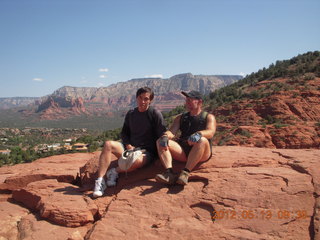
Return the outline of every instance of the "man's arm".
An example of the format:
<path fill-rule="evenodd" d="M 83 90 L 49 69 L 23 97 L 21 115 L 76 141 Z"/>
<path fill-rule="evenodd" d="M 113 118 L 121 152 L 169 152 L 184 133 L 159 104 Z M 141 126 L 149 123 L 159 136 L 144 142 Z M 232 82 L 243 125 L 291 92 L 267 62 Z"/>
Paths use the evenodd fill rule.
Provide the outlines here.
<path fill-rule="evenodd" d="M 129 117 L 130 111 L 128 111 L 125 117 L 124 123 L 121 131 L 121 138 L 122 142 L 126 148 L 126 149 L 130 149 L 133 148 L 130 144 L 130 134 L 129 121 Z"/>
<path fill-rule="evenodd" d="M 165 132 L 164 135 L 167 135 L 169 139 L 173 139 L 177 133 L 180 127 L 180 123 L 181 115 L 183 114 L 181 114 L 177 116 L 174 120 L 168 131 Z"/>
<path fill-rule="evenodd" d="M 157 136 L 156 137 L 158 138 L 162 136 L 166 131 L 166 127 L 164 121 L 163 116 L 160 111 L 159 111 L 155 109 L 154 110 L 155 114 L 154 115 L 155 127 L 155 131 Z"/>
<path fill-rule="evenodd" d="M 207 120 L 206 129 L 204 130 L 198 131 L 202 136 L 207 138 L 208 139 L 214 138 L 213 137 L 216 131 L 216 120 L 213 114 L 208 114 L 207 116 Z"/>
<path fill-rule="evenodd" d="M 178 131 L 180 127 L 180 121 L 181 115 L 178 115 L 174 120 L 174 121 L 170 128 L 165 132 L 164 133 L 159 139 L 160 142 L 159 143 L 160 147 L 164 149 L 166 152 L 168 149 L 168 144 L 169 140 L 174 138 Z"/>

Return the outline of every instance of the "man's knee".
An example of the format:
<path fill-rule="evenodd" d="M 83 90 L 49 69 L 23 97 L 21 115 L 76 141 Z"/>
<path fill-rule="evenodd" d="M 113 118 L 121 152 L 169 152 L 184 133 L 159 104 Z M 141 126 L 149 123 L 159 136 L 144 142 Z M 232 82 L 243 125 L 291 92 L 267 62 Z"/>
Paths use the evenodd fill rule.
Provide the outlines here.
<path fill-rule="evenodd" d="M 198 143 L 201 145 L 205 146 L 209 146 L 210 144 L 208 139 L 204 137 L 201 137 L 200 141 Z"/>
<path fill-rule="evenodd" d="M 160 141 L 159 138 L 156 142 L 157 149 L 159 153 L 160 154 L 167 151 L 170 151 L 170 144 L 171 140 L 168 141 L 168 145 L 167 147 L 163 147 L 160 145 Z"/>
<path fill-rule="evenodd" d="M 210 148 L 210 144 L 207 138 L 203 137 L 200 140 L 192 146 L 192 150 L 197 152 L 199 151 L 203 153 L 203 155 L 206 155 L 208 151 L 209 153 L 210 151 L 209 152 Z"/>
<path fill-rule="evenodd" d="M 142 156 L 138 158 L 127 171 L 130 172 L 135 170 L 136 169 L 143 167 L 146 163 L 146 160 L 147 162 L 146 156 Z"/>
<path fill-rule="evenodd" d="M 112 151 L 112 141 L 108 140 L 109 141 L 105 141 L 104 146 L 104 151 Z"/>
<path fill-rule="evenodd" d="M 201 161 L 203 161 L 208 159 L 211 153 L 210 148 L 210 144 L 208 139 L 203 137 L 202 137 L 200 141 L 198 142 L 199 146 L 198 144 L 199 149 L 202 149 L 203 150 L 201 158 L 200 162 Z"/>

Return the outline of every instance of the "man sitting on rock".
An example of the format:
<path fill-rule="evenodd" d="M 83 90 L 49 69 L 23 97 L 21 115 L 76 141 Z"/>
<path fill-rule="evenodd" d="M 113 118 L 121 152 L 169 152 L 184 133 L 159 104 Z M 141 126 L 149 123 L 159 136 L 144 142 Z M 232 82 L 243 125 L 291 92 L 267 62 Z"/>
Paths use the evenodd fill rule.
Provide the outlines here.
<path fill-rule="evenodd" d="M 115 186 L 118 177 L 118 173 L 126 171 L 130 172 L 143 166 L 153 161 L 157 155 L 156 140 L 166 131 L 162 114 L 157 110 L 149 106 L 154 98 L 154 92 L 149 87 L 144 87 L 137 90 L 136 95 L 137 106 L 135 109 L 127 111 L 121 133 L 121 138 L 122 142 L 114 141 L 106 141 L 99 159 L 99 164 L 98 177 L 95 182 L 95 186 L 93 194 L 93 197 L 98 197 L 102 196 L 107 186 Z M 110 165 L 112 154 L 119 158 L 118 167 L 110 169 L 107 173 L 106 172 Z M 122 161 L 130 160 L 129 166 Z M 105 173 L 107 175 L 107 183 L 105 182 L 104 177 Z M 142 151 L 134 151 L 137 149 L 142 149 Z M 127 165 L 126 169 L 123 168 Z"/>
<path fill-rule="evenodd" d="M 165 132 L 163 136 L 157 141 L 157 145 L 159 157 L 166 170 L 164 173 L 156 175 L 155 179 L 159 182 L 171 185 L 176 183 L 182 185 L 187 185 L 190 173 L 198 163 L 208 161 L 212 155 L 212 146 L 211 142 L 216 130 L 216 121 L 214 115 L 202 111 L 203 97 L 198 91 L 190 91 L 189 93 L 181 92 L 186 97 L 186 101 L 185 105 L 188 112 L 179 115 L 175 118 L 173 123 L 169 130 Z M 186 162 L 185 168 L 180 173 L 179 177 L 173 173 L 172 166 L 172 159 L 179 161 Z M 174 139 L 180 129 L 181 134 L 178 139 Z"/>

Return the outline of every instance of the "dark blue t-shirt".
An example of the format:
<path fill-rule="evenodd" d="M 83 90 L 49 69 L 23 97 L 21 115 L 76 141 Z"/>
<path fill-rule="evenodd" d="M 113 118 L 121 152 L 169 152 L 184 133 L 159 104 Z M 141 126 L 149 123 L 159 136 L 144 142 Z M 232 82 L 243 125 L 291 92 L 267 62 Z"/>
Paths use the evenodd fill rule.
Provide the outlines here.
<path fill-rule="evenodd" d="M 139 147 L 148 151 L 155 153 L 157 152 L 156 147 L 156 141 L 166 130 L 162 114 L 157 110 L 151 107 L 147 111 L 143 112 L 139 112 L 137 108 L 128 111 L 126 115 L 124 123 L 121 134 L 121 138 L 124 145 L 129 144 L 135 147 Z"/>

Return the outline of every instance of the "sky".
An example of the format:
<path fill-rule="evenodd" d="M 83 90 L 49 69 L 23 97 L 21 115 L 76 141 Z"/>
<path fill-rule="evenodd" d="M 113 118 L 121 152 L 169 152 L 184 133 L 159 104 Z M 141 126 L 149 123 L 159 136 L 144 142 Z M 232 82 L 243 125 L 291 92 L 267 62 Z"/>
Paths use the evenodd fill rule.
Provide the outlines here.
<path fill-rule="evenodd" d="M 278 60 L 285 60 L 306 52 L 320 50 L 320 0 L 315 0 L 0 0 L 0 97 L 39 97 L 47 95 L 64 86 L 85 87 L 102 87 L 136 78 L 153 77 L 169 78 L 180 73 L 191 73 L 195 75 L 246 75 L 268 66 Z"/>

